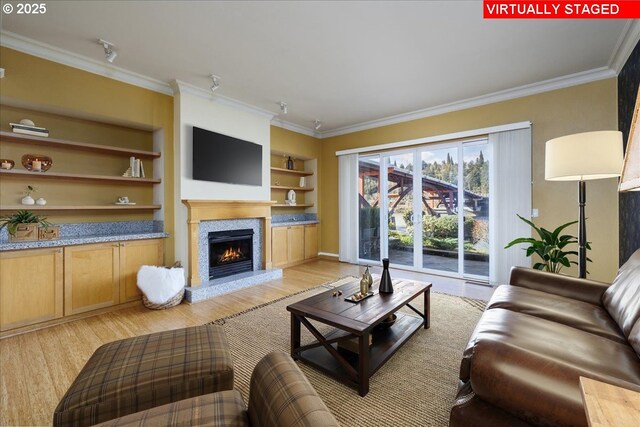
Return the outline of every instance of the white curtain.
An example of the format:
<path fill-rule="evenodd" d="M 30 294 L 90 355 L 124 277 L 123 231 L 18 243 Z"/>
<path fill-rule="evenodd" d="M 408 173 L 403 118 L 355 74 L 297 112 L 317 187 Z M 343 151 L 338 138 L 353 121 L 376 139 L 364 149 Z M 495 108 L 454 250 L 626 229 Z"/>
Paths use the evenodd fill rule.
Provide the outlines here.
<path fill-rule="evenodd" d="M 344 262 L 357 263 L 358 259 L 358 154 L 338 155 L 339 167 L 339 260 Z"/>
<path fill-rule="evenodd" d="M 489 134 L 489 142 L 492 152 L 492 160 L 490 168 L 490 181 L 492 185 L 492 191 L 490 197 L 489 222 L 491 248 L 490 253 L 490 283 L 499 285 L 508 283 L 509 271 L 512 266 L 531 266 L 531 259 L 527 257 L 522 245 L 518 245 L 508 249 L 503 248 L 512 240 L 519 237 L 531 237 L 531 228 L 516 216 L 517 213 L 527 219 L 531 219 L 531 185 L 532 181 L 531 168 L 531 127 L 523 129 Z"/>

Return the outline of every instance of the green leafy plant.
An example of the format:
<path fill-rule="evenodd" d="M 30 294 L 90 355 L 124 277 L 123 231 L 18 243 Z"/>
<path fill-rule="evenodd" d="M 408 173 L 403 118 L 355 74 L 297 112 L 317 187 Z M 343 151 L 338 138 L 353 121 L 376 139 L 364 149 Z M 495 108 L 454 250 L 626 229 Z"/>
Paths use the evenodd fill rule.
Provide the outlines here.
<path fill-rule="evenodd" d="M 578 239 L 574 236 L 567 234 L 561 235 L 560 233 L 566 228 L 578 222 L 574 221 L 564 224 L 551 231 L 538 227 L 532 222 L 518 215 L 517 216 L 523 221 L 532 227 L 539 234 L 540 239 L 532 238 L 518 238 L 510 242 L 505 248 L 506 249 L 518 244 L 529 244 L 530 246 L 526 248 L 526 256 L 538 255 L 543 261 L 534 264 L 533 268 L 558 274 L 563 267 L 570 267 L 571 264 L 578 264 L 577 262 L 569 259 L 570 256 L 578 256 L 578 252 L 574 250 L 565 250 L 569 244 L 578 244 Z M 586 244 L 587 249 L 591 249 L 589 243 Z M 588 257 L 586 261 L 591 261 Z"/>
<path fill-rule="evenodd" d="M 0 217 L 0 230 L 6 226 L 8 231 L 11 235 L 15 235 L 18 225 L 22 223 L 36 223 L 45 228 L 46 229 L 53 224 L 47 222 L 46 218 L 35 214 L 31 211 L 25 210 L 19 210 L 12 215 Z"/>

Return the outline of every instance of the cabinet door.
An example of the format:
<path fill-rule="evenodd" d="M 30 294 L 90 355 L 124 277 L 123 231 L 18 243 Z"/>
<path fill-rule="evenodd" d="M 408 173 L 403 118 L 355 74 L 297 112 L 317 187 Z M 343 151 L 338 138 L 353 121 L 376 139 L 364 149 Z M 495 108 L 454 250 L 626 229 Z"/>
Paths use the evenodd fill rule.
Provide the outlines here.
<path fill-rule="evenodd" d="M 288 250 L 287 227 L 272 227 L 272 267 L 278 267 L 287 264 L 288 260 Z"/>
<path fill-rule="evenodd" d="M 0 253 L 0 330 L 3 331 L 40 322 L 62 317 L 63 313 L 63 252 L 61 248 L 42 249 L 4 252 Z"/>
<path fill-rule="evenodd" d="M 65 298 L 64 315 L 70 315 L 119 304 L 119 243 L 105 243 L 103 244 L 94 244 L 64 247 L 64 280 Z"/>
<path fill-rule="evenodd" d="M 317 225 L 307 225 L 304 227 L 305 233 L 305 239 L 304 237 L 305 244 L 305 248 L 304 255 L 305 260 L 317 257 L 318 253 L 317 234 Z"/>
<path fill-rule="evenodd" d="M 141 294 L 137 286 L 137 273 L 141 266 L 148 265 L 159 266 L 163 264 L 163 239 L 151 239 L 149 240 L 129 241 L 120 243 L 120 303 L 141 299 Z"/>
<path fill-rule="evenodd" d="M 289 263 L 294 263 L 299 262 L 304 260 L 305 243 L 304 240 L 305 239 L 304 226 L 293 226 L 287 228 L 288 246 L 288 259 Z"/>

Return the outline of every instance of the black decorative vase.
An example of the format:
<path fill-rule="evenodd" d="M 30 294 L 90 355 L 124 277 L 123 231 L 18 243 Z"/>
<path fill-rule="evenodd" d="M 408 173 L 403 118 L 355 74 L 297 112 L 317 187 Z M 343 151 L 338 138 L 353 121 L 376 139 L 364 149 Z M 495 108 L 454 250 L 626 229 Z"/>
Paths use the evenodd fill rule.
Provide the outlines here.
<path fill-rule="evenodd" d="M 294 168 L 294 163 L 291 157 L 289 155 L 287 162 L 287 169 L 289 170 L 293 170 Z"/>
<path fill-rule="evenodd" d="M 383 267 L 383 271 L 381 277 L 379 288 L 380 293 L 394 293 L 392 282 L 389 271 L 389 259 L 387 258 L 382 259 Z"/>

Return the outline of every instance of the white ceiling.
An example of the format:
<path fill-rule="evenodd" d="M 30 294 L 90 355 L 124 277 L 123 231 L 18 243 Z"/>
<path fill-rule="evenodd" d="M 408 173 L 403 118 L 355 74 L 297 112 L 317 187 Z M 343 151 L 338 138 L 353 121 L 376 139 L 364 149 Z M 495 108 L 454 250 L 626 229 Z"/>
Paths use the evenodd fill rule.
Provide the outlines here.
<path fill-rule="evenodd" d="M 95 60 L 104 61 L 102 48 L 95 43 L 98 36 L 114 43 L 119 56 L 112 65 L 168 83 L 175 79 L 206 89 L 210 86 L 209 74 L 214 73 L 222 77 L 222 86 L 216 93 L 278 114 L 280 100 L 288 102 L 290 113 L 281 119 L 312 130 L 314 118 L 323 121 L 322 131 L 326 132 L 409 112 L 430 108 L 587 71 L 609 68 L 631 24 L 626 20 L 483 20 L 481 1 L 277 2 L 145 1 L 49 1 L 46 14 L 39 16 L 2 14 L 1 29 Z M 105 71 L 112 66 L 104 62 Z"/>

